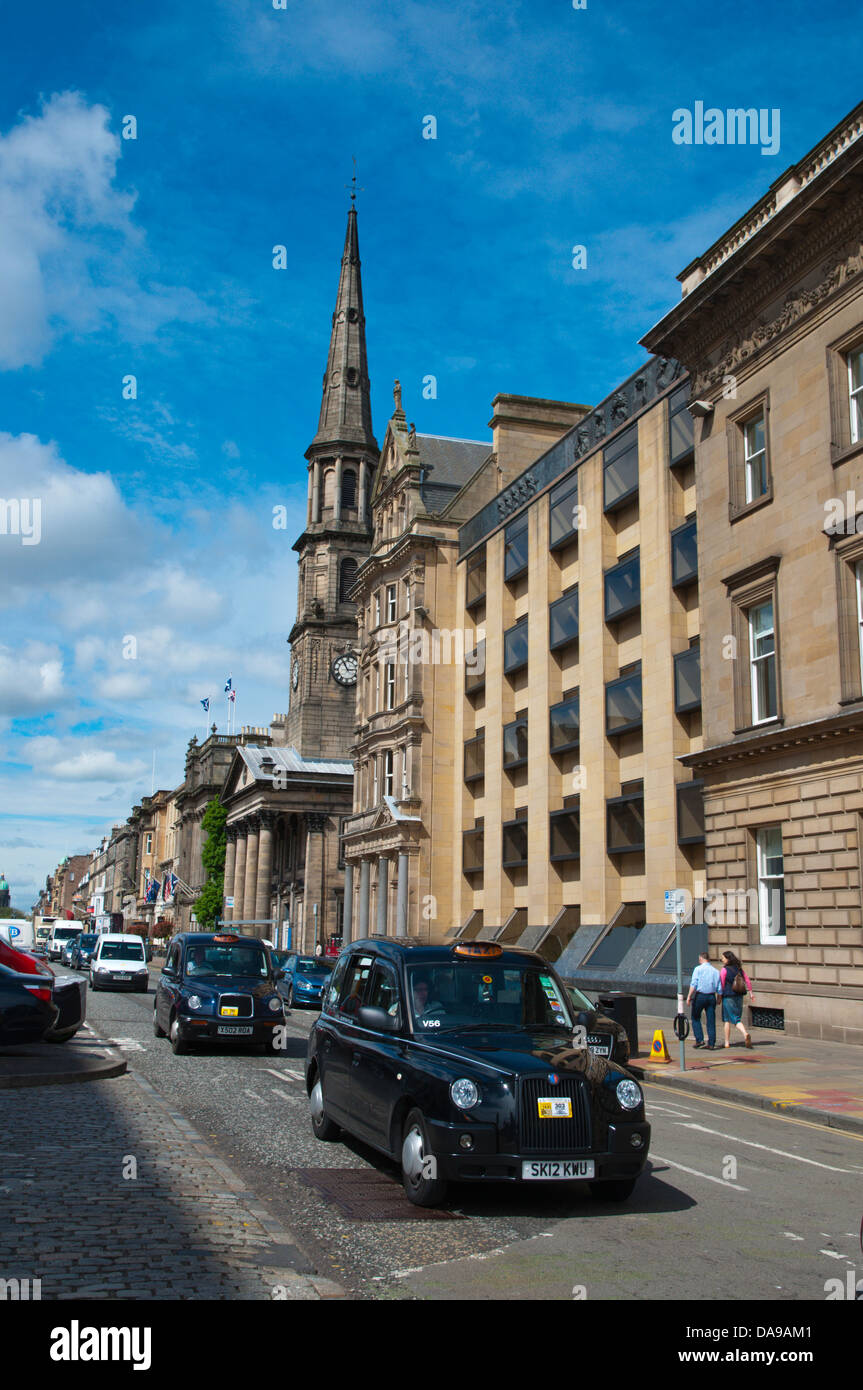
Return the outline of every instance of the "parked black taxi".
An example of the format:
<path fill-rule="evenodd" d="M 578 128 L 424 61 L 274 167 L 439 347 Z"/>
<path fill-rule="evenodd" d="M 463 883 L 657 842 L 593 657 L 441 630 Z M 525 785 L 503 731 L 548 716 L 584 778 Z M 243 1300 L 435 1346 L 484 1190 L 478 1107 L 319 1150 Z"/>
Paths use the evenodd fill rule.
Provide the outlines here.
<path fill-rule="evenodd" d="M 324 1142 L 337 1138 L 341 1128 L 401 1163 L 405 1194 L 415 1205 L 434 1206 L 445 1200 L 447 1181 L 588 1182 L 595 1198 L 618 1201 L 628 1198 L 646 1161 L 650 1135 L 640 1086 L 623 1067 L 589 1051 L 585 1028 L 576 1021 L 565 986 L 548 963 L 534 953 L 483 942 L 429 946 L 381 937 L 354 942 L 341 953 L 309 1040 L 306 1075 L 313 1131 Z"/>
<path fill-rule="evenodd" d="M 272 1043 L 273 1029 L 285 1023 L 284 1006 L 276 986 L 283 973 L 276 967 L 264 941 L 225 931 L 214 933 L 194 932 L 178 933 L 170 942 L 154 999 L 153 1027 L 156 1038 L 169 1037 L 174 1053 L 186 1053 L 194 1043 L 228 1043 L 245 1042 L 267 1049 Z"/>

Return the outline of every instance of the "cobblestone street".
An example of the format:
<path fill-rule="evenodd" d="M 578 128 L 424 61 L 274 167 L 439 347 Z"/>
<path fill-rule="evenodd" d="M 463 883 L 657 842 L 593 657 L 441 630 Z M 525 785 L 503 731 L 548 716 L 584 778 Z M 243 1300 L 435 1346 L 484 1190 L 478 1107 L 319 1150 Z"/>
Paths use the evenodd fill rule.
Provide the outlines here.
<path fill-rule="evenodd" d="M 276 1225 L 255 1197 L 180 1115 L 174 1114 L 143 1078 L 127 1075 L 82 1086 L 53 1086 L 0 1092 L 0 1197 L 0 1278 L 40 1280 L 42 1299 L 100 1298 L 169 1299 L 314 1299 L 341 1294 L 337 1285 L 314 1277 L 286 1231 Z"/>

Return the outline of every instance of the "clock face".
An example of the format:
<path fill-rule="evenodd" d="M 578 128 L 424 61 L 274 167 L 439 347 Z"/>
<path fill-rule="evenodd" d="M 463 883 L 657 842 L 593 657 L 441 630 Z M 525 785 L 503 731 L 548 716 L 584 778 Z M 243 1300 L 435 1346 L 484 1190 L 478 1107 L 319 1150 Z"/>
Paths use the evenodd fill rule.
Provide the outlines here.
<path fill-rule="evenodd" d="M 357 680 L 358 664 L 356 656 L 349 654 L 345 654 L 336 658 L 332 663 L 331 670 L 334 679 L 341 685 L 347 687 L 355 685 Z"/>
<path fill-rule="evenodd" d="M 291 685 L 294 690 L 298 689 L 299 677 L 299 662 L 295 660 L 292 665 L 291 678 Z"/>

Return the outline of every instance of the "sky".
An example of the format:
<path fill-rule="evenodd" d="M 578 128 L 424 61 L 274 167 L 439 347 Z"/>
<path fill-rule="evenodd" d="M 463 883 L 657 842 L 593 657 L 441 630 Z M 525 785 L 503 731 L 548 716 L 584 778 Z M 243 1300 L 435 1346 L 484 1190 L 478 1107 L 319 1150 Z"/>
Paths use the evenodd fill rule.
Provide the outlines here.
<path fill-rule="evenodd" d="M 304 525 L 307 447 L 315 432 L 355 158 L 373 420 L 382 441 L 398 376 L 408 417 L 421 432 L 488 440 L 492 397 L 506 391 L 594 405 L 645 358 L 637 340 L 679 299 L 678 275 L 861 99 L 848 51 L 860 21 L 851 4 L 763 3 L 706 10 L 701 4 L 544 0 L 496 5 L 465 0 L 213 0 L 45 1 L 0 16 L 0 499 L 24 501 L 21 524 L 0 534 L 0 863 L 23 909 L 62 857 L 90 850 L 153 786 L 177 786 L 189 738 L 205 734 L 204 697 L 221 732 L 226 730 L 225 681 L 233 677 L 237 724 L 264 725 L 288 704 L 289 634 L 296 608 L 296 539 Z M 779 152 L 750 145 L 675 143 L 673 113 L 696 105 L 780 111 Z M 287 529 L 273 529 L 273 508 L 287 507 Z M 286 247 L 286 268 L 274 269 L 273 247 Z M 422 398 L 425 377 L 436 378 L 436 398 Z M 573 268 L 573 247 L 585 247 L 586 267 Z"/>

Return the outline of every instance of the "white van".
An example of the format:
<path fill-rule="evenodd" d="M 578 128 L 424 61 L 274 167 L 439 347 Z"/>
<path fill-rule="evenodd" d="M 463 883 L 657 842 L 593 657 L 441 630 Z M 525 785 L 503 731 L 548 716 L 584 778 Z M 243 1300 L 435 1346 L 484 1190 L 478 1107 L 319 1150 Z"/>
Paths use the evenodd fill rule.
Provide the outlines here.
<path fill-rule="evenodd" d="M 49 960 L 59 960 L 63 947 L 68 940 L 82 933 L 84 924 L 79 922 L 62 921 L 58 918 L 53 928 L 51 936 L 48 942 L 47 955 Z"/>
<path fill-rule="evenodd" d="M 23 919 L 8 918 L 0 920 L 0 935 L 9 945 L 26 952 L 32 952 L 35 942 L 35 936 L 33 924 L 29 919 Z"/>
<path fill-rule="evenodd" d="M 145 992 L 149 989 L 149 979 L 144 942 L 140 935 L 103 933 L 99 937 L 89 963 L 90 989 L 130 989 Z"/>

